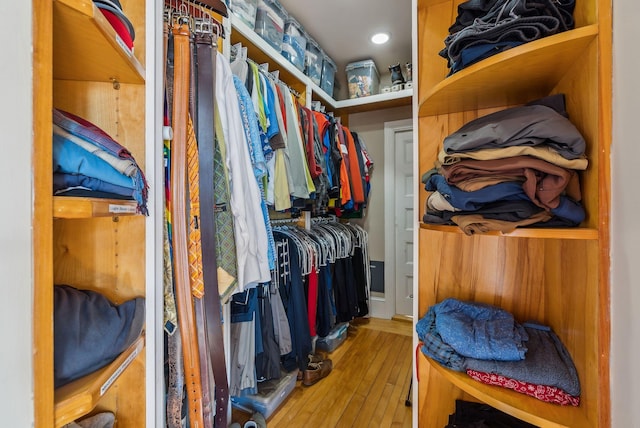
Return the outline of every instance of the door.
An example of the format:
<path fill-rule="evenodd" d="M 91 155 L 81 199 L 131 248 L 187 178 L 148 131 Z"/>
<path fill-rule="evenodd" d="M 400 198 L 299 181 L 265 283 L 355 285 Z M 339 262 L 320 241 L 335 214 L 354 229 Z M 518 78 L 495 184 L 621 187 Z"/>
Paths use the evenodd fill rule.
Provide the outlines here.
<path fill-rule="evenodd" d="M 411 316 L 413 308 L 413 190 L 413 130 L 397 130 L 394 134 L 394 147 L 395 151 L 394 168 L 394 184 L 395 196 L 394 200 L 395 218 L 395 281 L 395 314 L 400 315 Z"/>
<path fill-rule="evenodd" d="M 388 318 L 398 315 L 403 316 L 412 316 L 413 310 L 413 222 L 414 209 L 413 158 L 413 129 L 411 120 L 385 122 L 385 159 L 384 168 L 385 182 L 384 186 L 385 228 L 384 293 L 380 296 L 372 296 L 372 315 Z"/>

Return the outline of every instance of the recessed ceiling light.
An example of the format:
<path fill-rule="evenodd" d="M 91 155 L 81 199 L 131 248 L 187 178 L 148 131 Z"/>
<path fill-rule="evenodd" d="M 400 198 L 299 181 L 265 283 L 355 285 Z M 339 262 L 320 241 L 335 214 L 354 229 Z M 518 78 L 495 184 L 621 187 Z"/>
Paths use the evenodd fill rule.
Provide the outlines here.
<path fill-rule="evenodd" d="M 385 33 L 376 33 L 378 34 L 374 34 L 371 38 L 371 41 L 375 44 L 382 44 L 386 43 L 389 39 L 389 34 Z"/>

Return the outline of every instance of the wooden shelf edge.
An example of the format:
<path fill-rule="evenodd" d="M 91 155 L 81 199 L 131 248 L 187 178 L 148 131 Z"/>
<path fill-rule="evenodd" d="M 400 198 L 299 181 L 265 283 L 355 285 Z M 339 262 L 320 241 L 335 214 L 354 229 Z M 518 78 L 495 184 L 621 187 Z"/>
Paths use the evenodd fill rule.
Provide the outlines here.
<path fill-rule="evenodd" d="M 336 101 L 336 110 L 342 113 L 350 114 L 388 108 L 412 105 L 413 89 L 406 89 L 401 91 L 377 94 L 366 97 Z"/>
<path fill-rule="evenodd" d="M 527 238 L 550 239 L 598 240 L 598 230 L 590 228 L 526 228 L 517 228 L 513 231 L 508 233 L 503 233 L 498 231 L 494 231 L 481 234 L 483 236 L 495 236 L 508 237 Z M 420 222 L 420 229 L 438 231 L 448 233 L 454 233 L 465 234 L 458 226 L 448 225 L 437 225 L 424 223 Z"/>
<path fill-rule="evenodd" d="M 129 200 L 107 199 L 83 197 L 63 196 L 53 196 L 53 217 L 61 219 L 71 219 L 86 218 L 105 217 L 129 215 L 137 215 L 137 201 Z"/>
<path fill-rule="evenodd" d="M 76 29 L 69 30 L 61 37 L 69 37 L 73 39 L 90 40 L 95 39 L 108 44 L 116 54 L 105 56 L 104 66 L 98 73 L 89 73 L 81 67 L 67 67 L 65 71 L 60 71 L 63 67 L 56 67 L 54 62 L 54 79 L 65 80 L 79 80 L 112 82 L 141 84 L 145 82 L 145 70 L 132 51 L 128 49 L 119 37 L 114 29 L 91 0 L 54 0 L 54 6 L 58 3 L 59 7 L 54 7 L 54 22 L 61 15 L 66 15 L 66 19 L 88 21 L 90 25 L 80 26 Z M 71 64 L 76 64 L 88 55 L 82 55 L 88 52 L 94 52 L 88 42 L 83 43 L 82 52 L 73 51 L 64 49 L 57 55 L 58 61 L 67 62 Z M 65 40 L 62 44 L 66 47 L 75 45 Z M 60 29 L 61 25 L 54 25 L 54 29 Z M 119 72 L 112 72 L 111 69 L 119 69 Z M 60 54 L 67 57 L 59 59 Z"/>
<path fill-rule="evenodd" d="M 493 407 L 517 418 L 535 425 L 547 428 L 587 427 L 591 424 L 586 420 L 581 407 L 565 406 L 544 402 L 535 398 L 498 386 L 484 384 L 471 378 L 464 373 L 451 370 L 444 367 L 421 352 L 420 354 L 430 365 L 434 369 L 448 381 L 460 389 L 481 401 Z M 555 416 L 552 420 L 549 415 Z"/>
<path fill-rule="evenodd" d="M 525 73 L 514 77 L 518 83 L 530 87 L 536 87 L 537 75 L 525 75 L 536 71 L 528 59 L 541 55 L 545 59 L 541 52 L 566 45 L 574 47 L 569 50 L 577 55 L 582 51 L 583 46 L 595 39 L 598 33 L 598 24 L 592 24 L 529 42 L 492 56 L 476 63 L 442 80 L 427 92 L 418 102 L 418 117 L 424 117 L 439 114 L 453 113 L 480 108 L 496 107 L 505 104 L 507 100 L 501 99 L 495 103 L 489 101 L 496 92 L 494 87 L 489 84 L 482 84 L 482 76 L 487 76 L 486 81 L 499 86 L 504 90 L 505 83 L 496 78 L 495 70 L 502 69 L 510 69 L 517 67 Z M 461 90 L 475 87 L 475 93 L 471 94 L 466 90 L 464 99 L 459 99 L 451 94 L 458 94 Z M 573 64 L 572 57 L 562 54 L 563 65 L 568 66 Z M 508 100 L 515 104 L 530 101 L 530 96 L 523 99 L 514 99 Z M 439 103 L 445 103 L 446 107 L 433 107 Z M 542 76 L 547 84 L 550 76 Z M 554 70 L 561 71 L 561 67 L 557 66 Z M 544 86 L 545 91 L 552 88 Z"/>
<path fill-rule="evenodd" d="M 144 346 L 144 333 L 134 343 L 109 365 L 80 379 L 56 389 L 55 394 L 55 426 L 60 427 L 90 413 L 96 406 L 101 398 L 130 364 L 140 353 Z"/>

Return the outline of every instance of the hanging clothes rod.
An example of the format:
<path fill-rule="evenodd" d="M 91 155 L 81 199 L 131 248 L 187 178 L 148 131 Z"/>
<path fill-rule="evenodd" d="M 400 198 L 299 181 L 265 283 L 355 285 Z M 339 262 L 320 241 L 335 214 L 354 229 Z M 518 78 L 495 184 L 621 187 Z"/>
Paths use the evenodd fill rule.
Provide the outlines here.
<path fill-rule="evenodd" d="M 201 1 L 195 0 L 165 0 L 164 5 L 164 21 L 172 23 L 183 23 L 186 19 L 192 32 L 201 29 L 203 22 L 208 26 L 212 26 L 216 30 L 211 32 L 221 38 L 225 38 L 224 27 L 212 13 L 219 13 L 212 9 Z"/>

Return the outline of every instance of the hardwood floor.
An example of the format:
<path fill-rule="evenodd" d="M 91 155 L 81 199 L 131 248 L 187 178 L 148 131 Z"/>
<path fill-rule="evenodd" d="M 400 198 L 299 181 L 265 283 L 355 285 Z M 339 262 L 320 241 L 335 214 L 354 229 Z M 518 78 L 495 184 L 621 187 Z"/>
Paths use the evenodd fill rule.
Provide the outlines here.
<path fill-rule="evenodd" d="M 289 396 L 267 421 L 268 428 L 305 427 L 309 428 L 338 427 L 411 427 L 412 419 L 411 407 L 405 405 L 411 379 L 412 367 L 412 324 L 406 321 L 369 319 L 367 323 L 358 323 L 353 334 L 350 333 L 342 344 L 327 357 L 333 361 L 333 369 L 330 375 L 310 387 L 305 387 L 299 382 Z M 242 423 L 249 418 L 246 413 L 234 410 L 234 420 Z"/>

